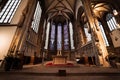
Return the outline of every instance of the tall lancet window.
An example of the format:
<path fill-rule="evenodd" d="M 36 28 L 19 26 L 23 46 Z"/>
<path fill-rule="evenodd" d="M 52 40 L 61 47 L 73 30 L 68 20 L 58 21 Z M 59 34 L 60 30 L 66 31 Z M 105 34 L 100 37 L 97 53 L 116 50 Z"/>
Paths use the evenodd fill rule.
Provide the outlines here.
<path fill-rule="evenodd" d="M 50 37 L 50 41 L 49 46 L 50 44 L 50 50 L 55 50 L 55 31 L 56 33 L 55 28 L 55 24 L 53 22 L 51 25 L 51 32 Z"/>
<path fill-rule="evenodd" d="M 100 30 L 101 30 L 104 41 L 105 45 L 108 46 L 109 46 L 109 45 L 105 32 L 101 23 L 102 22 L 99 22 Z"/>
<path fill-rule="evenodd" d="M 87 22 L 85 25 L 84 23 L 84 29 L 87 40 L 87 42 L 91 41 L 91 35 L 92 34 L 88 33 L 88 28 L 89 26 Z"/>
<path fill-rule="evenodd" d="M 106 19 L 108 26 L 110 30 L 111 31 L 112 31 L 118 28 L 118 25 L 116 21 L 114 16 L 112 15 L 114 14 L 109 14 L 111 13 L 107 14 Z"/>
<path fill-rule="evenodd" d="M 21 1 L 22 0 L 8 0 L 8 1 L 0 13 L 0 23 L 10 23 L 19 5 Z"/>
<path fill-rule="evenodd" d="M 49 42 L 49 50 L 54 51 L 54 50 L 57 51 L 55 50 L 59 51 L 63 50 L 68 51 L 69 49 L 70 51 L 70 46 L 72 50 L 73 49 L 75 49 L 74 45 L 73 32 L 73 27 L 71 23 L 69 24 L 65 23 L 64 25 L 60 23 L 58 25 L 54 23 L 51 23 L 50 29 Z"/>
<path fill-rule="evenodd" d="M 37 33 L 38 33 L 39 26 L 41 15 L 42 10 L 41 9 L 39 2 L 38 1 L 36 8 L 33 19 L 31 28 Z"/>
<path fill-rule="evenodd" d="M 63 27 L 64 31 L 64 50 L 69 50 L 69 36 L 68 25 L 66 24 L 65 23 Z"/>
<path fill-rule="evenodd" d="M 62 26 L 60 22 L 57 27 L 57 50 L 61 50 L 62 48 Z"/>
<path fill-rule="evenodd" d="M 73 27 L 71 21 L 69 24 L 70 36 L 71 48 L 71 49 L 75 49 L 74 45 L 73 32 Z"/>
<path fill-rule="evenodd" d="M 45 45 L 44 49 L 48 49 L 48 44 L 49 34 L 50 26 L 50 22 L 48 22 L 47 25 L 46 34 Z"/>

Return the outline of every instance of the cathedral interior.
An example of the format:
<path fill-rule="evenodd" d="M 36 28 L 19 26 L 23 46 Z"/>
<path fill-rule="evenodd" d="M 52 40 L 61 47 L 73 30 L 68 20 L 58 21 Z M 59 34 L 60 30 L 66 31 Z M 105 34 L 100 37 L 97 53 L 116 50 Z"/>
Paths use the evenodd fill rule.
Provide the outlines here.
<path fill-rule="evenodd" d="M 28 64 L 33 64 L 42 63 L 48 61 L 52 61 L 54 57 L 55 59 L 60 57 L 68 61 L 76 61 L 80 64 L 87 65 L 93 65 L 97 66 L 108 67 L 112 66 L 110 63 L 111 60 L 118 64 L 117 66 L 120 66 L 120 21 L 120 0 L 0 0 L 0 62 L 2 66 L 6 57 L 12 57 L 17 58 L 19 59 L 19 63 L 21 63 L 20 67 L 21 66 Z M 63 60 L 61 60 L 60 65 L 62 61 Z M 59 59 L 58 62 L 59 64 Z"/>

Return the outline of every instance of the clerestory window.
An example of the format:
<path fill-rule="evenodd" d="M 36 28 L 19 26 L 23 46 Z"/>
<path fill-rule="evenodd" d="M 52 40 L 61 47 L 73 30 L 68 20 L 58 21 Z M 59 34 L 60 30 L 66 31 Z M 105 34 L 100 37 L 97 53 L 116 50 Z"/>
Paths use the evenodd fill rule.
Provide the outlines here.
<path fill-rule="evenodd" d="M 38 2 L 36 7 L 33 19 L 31 28 L 37 33 L 38 33 L 39 26 L 40 22 L 41 14 L 42 12 L 41 7 L 39 3 L 40 2 Z"/>
<path fill-rule="evenodd" d="M 22 0 L 8 0 L 3 9 L 1 10 L 0 15 L 0 23 L 10 23 L 19 5 L 21 1 Z"/>
<path fill-rule="evenodd" d="M 111 32 L 112 31 L 114 30 L 117 29 L 117 23 L 114 16 L 112 15 L 114 14 L 109 14 L 111 13 L 107 14 L 106 19 L 108 26 Z"/>

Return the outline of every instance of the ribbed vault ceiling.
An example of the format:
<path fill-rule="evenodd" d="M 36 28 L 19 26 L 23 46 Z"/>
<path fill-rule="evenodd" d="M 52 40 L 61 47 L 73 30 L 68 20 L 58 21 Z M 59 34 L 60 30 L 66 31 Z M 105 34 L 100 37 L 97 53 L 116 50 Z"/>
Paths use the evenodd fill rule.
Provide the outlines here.
<path fill-rule="evenodd" d="M 68 20 L 73 20 L 74 16 L 77 20 L 77 16 L 79 18 L 81 18 L 81 21 L 83 16 L 83 19 L 85 18 L 85 14 L 83 9 L 81 0 L 39 0 L 41 1 L 44 8 L 45 13 L 48 18 L 58 22 L 63 22 L 67 19 Z M 93 2 L 92 5 L 93 11 L 97 17 L 101 17 L 104 13 L 105 12 L 110 10 L 109 6 L 107 4 L 105 4 L 111 1 L 112 3 L 112 0 L 108 1 L 110 0 L 90 0 Z M 83 20 L 83 21 L 87 21 L 85 20 Z M 115 0 L 118 1 L 120 0 Z M 105 1 L 106 3 L 104 3 Z M 79 14 L 79 17 L 78 16 Z"/>
<path fill-rule="evenodd" d="M 45 3 L 46 15 L 47 13 L 49 17 L 51 20 L 51 18 L 56 21 L 65 21 L 66 19 L 70 20 L 74 14 L 75 4 L 76 4 L 76 0 L 46 0 Z"/>

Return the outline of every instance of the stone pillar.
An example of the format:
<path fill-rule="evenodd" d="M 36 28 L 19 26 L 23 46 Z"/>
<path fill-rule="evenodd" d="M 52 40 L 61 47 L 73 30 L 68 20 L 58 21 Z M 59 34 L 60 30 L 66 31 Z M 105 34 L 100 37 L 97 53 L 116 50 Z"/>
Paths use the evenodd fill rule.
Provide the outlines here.
<path fill-rule="evenodd" d="M 42 12 L 39 26 L 38 35 L 39 33 L 38 37 L 38 41 L 39 49 L 37 50 L 39 54 L 40 52 L 40 57 L 42 54 L 41 50 L 42 52 L 42 44 L 44 31 L 46 23 L 44 12 Z"/>
<path fill-rule="evenodd" d="M 75 49 L 75 53 L 77 51 L 78 43 L 77 45 L 78 39 L 78 32 L 77 28 L 78 30 L 77 25 L 77 21 L 78 20 L 74 19 L 73 24 L 73 33 L 74 37 L 73 35 Z"/>
<path fill-rule="evenodd" d="M 119 13 L 120 9 L 116 3 L 115 4 L 113 0 L 113 4 L 112 7 L 113 9 L 112 10 L 116 10 L 117 14 L 115 16 L 113 11 L 112 12 L 115 18 L 117 23 L 118 23 L 117 26 L 117 28 L 120 28 L 120 11 Z"/>
<path fill-rule="evenodd" d="M 100 60 L 100 65 L 102 65 L 106 67 L 110 66 L 109 65 L 105 58 L 107 58 L 105 57 L 109 54 L 108 53 L 107 49 L 104 43 L 104 41 L 101 30 L 100 30 L 98 21 L 95 17 L 95 21 L 97 29 L 94 28 L 93 35 L 96 35 L 94 36 L 95 38 L 95 47 L 97 47 L 98 54 L 99 62 Z M 97 39 L 99 41 L 96 41 L 96 37 Z"/>
<path fill-rule="evenodd" d="M 44 48 L 46 39 L 46 33 L 48 21 L 48 19 L 44 19 L 47 21 L 44 22 L 46 22 L 43 27 L 43 33 L 41 37 L 42 38 L 41 43 L 41 47 L 40 45 L 41 49 L 40 53 L 42 56 L 43 57 Z"/>
<path fill-rule="evenodd" d="M 85 61 L 85 65 L 88 66 L 89 66 L 88 57 L 89 56 L 84 56 Z"/>
<path fill-rule="evenodd" d="M 81 27 L 81 25 L 79 30 L 80 32 L 81 44 L 82 45 L 83 45 L 87 42 L 87 38 L 85 34 L 84 27 Z"/>
<path fill-rule="evenodd" d="M 90 26 L 89 27 L 89 32 L 91 32 L 92 38 L 93 47 L 95 51 L 96 58 L 99 58 L 95 60 L 98 61 L 95 63 L 99 63 L 98 62 L 100 63 L 96 65 L 103 65 L 105 67 L 109 67 L 109 65 L 107 61 L 106 62 L 105 58 L 108 54 L 107 49 L 104 43 L 103 39 L 102 34 L 99 28 L 99 24 L 97 19 L 93 13 L 92 9 L 90 3 L 91 5 L 91 0 L 82 0 L 82 4 L 83 2 L 85 12 Z"/>
<path fill-rule="evenodd" d="M 117 23 L 117 26 L 116 24 L 117 28 L 120 28 L 120 14 L 118 12 L 118 15 L 114 15 L 115 19 Z"/>
<path fill-rule="evenodd" d="M 21 51 L 24 51 L 24 47 L 25 47 L 26 39 L 27 37 L 28 30 L 31 26 L 32 19 L 34 14 L 34 11 L 36 7 L 37 1 L 36 0 L 34 1 L 34 0 L 28 1 L 29 7 L 28 8 L 29 8 L 28 10 L 30 11 L 27 12 L 25 17 L 26 18 L 23 24 L 22 29 L 20 30 L 19 37 L 16 39 L 19 40 L 18 44 L 16 49 L 21 52 Z M 31 10 L 29 10 L 31 8 Z"/>
<path fill-rule="evenodd" d="M 69 57 L 71 61 L 74 57 L 72 57 L 71 49 L 71 45 L 70 34 L 69 22 L 70 21 L 66 20 L 68 29 L 68 33 L 69 43 Z"/>

